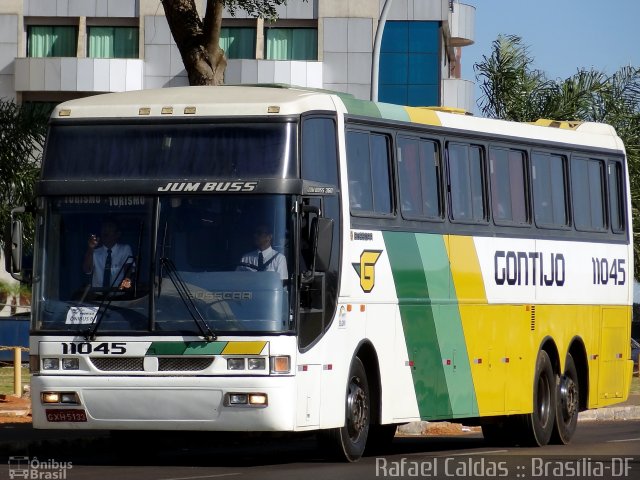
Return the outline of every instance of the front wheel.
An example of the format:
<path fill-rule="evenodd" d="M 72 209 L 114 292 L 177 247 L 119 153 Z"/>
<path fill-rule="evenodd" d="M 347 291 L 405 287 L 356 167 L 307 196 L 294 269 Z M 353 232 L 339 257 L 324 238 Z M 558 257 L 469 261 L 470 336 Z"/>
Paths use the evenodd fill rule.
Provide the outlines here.
<path fill-rule="evenodd" d="M 320 437 L 321 442 L 331 456 L 351 462 L 357 461 L 364 453 L 370 426 L 370 393 L 365 369 L 360 359 L 355 357 L 352 364 L 347 384 L 345 411 L 345 423 L 343 427 L 321 432 Z"/>
<path fill-rule="evenodd" d="M 577 371 L 571 354 L 567 354 L 564 373 L 561 375 L 557 376 L 556 403 L 556 412 L 555 423 L 551 439 L 551 443 L 558 444 L 568 444 L 573 436 L 576 429 L 579 410 L 579 385 Z"/>

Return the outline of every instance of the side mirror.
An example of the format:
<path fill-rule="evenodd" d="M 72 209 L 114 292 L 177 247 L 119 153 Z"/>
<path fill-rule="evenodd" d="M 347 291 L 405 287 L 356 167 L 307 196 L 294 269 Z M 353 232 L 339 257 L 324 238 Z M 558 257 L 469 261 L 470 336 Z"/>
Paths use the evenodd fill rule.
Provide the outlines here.
<path fill-rule="evenodd" d="M 15 214 L 24 213 L 26 209 L 23 207 L 18 207 L 11 210 L 11 234 L 10 257 L 10 263 L 7 259 L 8 266 L 8 270 L 12 277 L 20 281 L 22 280 L 23 240 L 23 224 L 21 220 L 14 217 Z"/>
<path fill-rule="evenodd" d="M 323 272 L 328 271 L 331 255 L 333 236 L 333 228 L 334 220 L 329 218 L 321 217 L 317 217 L 317 232 L 315 248 L 315 270 Z"/>

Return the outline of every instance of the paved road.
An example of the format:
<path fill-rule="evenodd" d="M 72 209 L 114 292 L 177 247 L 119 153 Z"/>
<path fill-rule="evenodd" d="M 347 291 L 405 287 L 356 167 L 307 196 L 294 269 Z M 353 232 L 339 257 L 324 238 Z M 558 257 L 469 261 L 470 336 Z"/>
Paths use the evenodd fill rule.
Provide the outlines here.
<path fill-rule="evenodd" d="M 535 478 L 640 479 L 640 421 L 617 422 L 581 422 L 571 445 L 539 448 L 497 448 L 488 446 L 479 433 L 451 437 L 396 438 L 385 456 L 369 456 L 354 464 L 333 463 L 322 458 L 313 439 L 308 437 L 256 439 L 220 437 L 210 433 L 159 437 L 112 438 L 107 436 L 93 436 L 81 439 L 45 440 L 29 447 L 19 442 L 10 447 L 2 439 L 29 437 L 29 429 L 9 431 L 0 427 L 0 480 L 9 479 L 9 468 L 17 474 L 37 465 L 38 476 L 28 471 L 29 478 L 62 478 L 70 480 L 93 479 L 128 479 L 195 480 L 225 478 L 243 480 L 258 479 L 299 480 L 362 480 L 376 477 L 397 478 L 404 472 L 404 478 L 419 476 L 426 478 L 499 478 L 518 479 Z M 59 472 L 65 476 L 52 477 L 47 474 Z"/>

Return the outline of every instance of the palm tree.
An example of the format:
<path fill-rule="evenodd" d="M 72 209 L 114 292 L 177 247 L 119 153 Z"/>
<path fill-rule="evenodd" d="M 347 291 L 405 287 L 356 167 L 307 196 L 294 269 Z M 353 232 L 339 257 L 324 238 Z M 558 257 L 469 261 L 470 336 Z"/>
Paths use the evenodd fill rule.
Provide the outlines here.
<path fill-rule="evenodd" d="M 640 68 L 625 66 L 610 76 L 601 71 L 580 69 L 572 76 L 563 80 L 548 80 L 543 72 L 533 68 L 533 59 L 520 37 L 512 35 L 498 37 L 492 44 L 491 53 L 473 66 L 482 92 L 479 106 L 482 114 L 488 117 L 524 122 L 534 121 L 540 118 L 602 122 L 612 125 L 625 144 L 630 178 L 634 237 L 635 258 L 640 258 Z M 640 279 L 640 262 L 635 261 L 635 276 Z"/>
<path fill-rule="evenodd" d="M 40 164 L 50 107 L 43 105 L 18 105 L 14 102 L 0 99 L 0 223 L 3 233 L 8 230 L 11 208 L 21 205 L 31 204 L 33 200 L 35 183 L 38 177 Z M 32 239 L 33 223 L 25 219 L 25 232 L 28 239 Z M 9 243 L 7 238 L 3 234 L 0 238 L 0 245 L 4 246 Z M 26 245 L 30 245 L 31 241 L 27 240 Z"/>

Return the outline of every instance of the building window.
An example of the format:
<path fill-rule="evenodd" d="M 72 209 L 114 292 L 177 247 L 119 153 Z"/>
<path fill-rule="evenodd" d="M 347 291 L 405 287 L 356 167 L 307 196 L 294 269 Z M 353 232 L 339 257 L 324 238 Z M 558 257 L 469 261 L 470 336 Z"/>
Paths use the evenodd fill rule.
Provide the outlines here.
<path fill-rule="evenodd" d="M 227 59 L 255 59 L 256 33 L 256 29 L 249 27 L 222 27 L 221 29 L 219 45 L 225 52 Z"/>
<path fill-rule="evenodd" d="M 467 144 L 449 143 L 447 148 L 448 158 L 451 220 L 467 222 L 481 222 L 487 220 L 485 186 L 485 177 L 481 147 Z"/>
<path fill-rule="evenodd" d="M 571 180 L 575 227 L 580 230 L 604 230 L 605 226 L 604 199 L 604 162 L 594 159 L 575 157 L 571 161 Z"/>
<path fill-rule="evenodd" d="M 93 58 L 139 58 L 139 35 L 137 27 L 117 27 L 93 26 L 88 28 L 88 57 Z"/>
<path fill-rule="evenodd" d="M 490 173 L 492 206 L 493 218 L 497 224 L 528 224 L 530 218 L 527 211 L 526 165 L 525 152 L 517 150 L 502 148 L 490 148 Z"/>
<path fill-rule="evenodd" d="M 347 161 L 350 197 L 350 204 L 352 212 L 364 212 L 378 214 L 391 214 L 391 204 L 389 140 L 389 136 L 360 131 L 348 131 L 347 136 Z"/>
<path fill-rule="evenodd" d="M 400 200 L 402 213 L 405 218 L 428 219 L 441 219 L 442 212 L 440 188 L 441 178 L 440 158 L 437 143 L 432 141 L 408 137 L 398 137 L 398 165 L 400 185 Z"/>
<path fill-rule="evenodd" d="M 77 54 L 77 42 L 78 30 L 76 26 L 70 26 L 66 25 L 60 26 L 40 26 L 32 25 L 27 27 L 27 49 L 28 57 L 75 57 Z"/>
<path fill-rule="evenodd" d="M 317 47 L 317 29 L 313 28 L 270 28 L 265 28 L 265 37 L 266 51 L 265 58 L 268 60 L 317 60 L 318 56 Z"/>
<path fill-rule="evenodd" d="M 566 189 L 566 162 L 563 156 L 537 152 L 532 155 L 532 179 L 534 199 L 534 212 L 536 224 L 551 227 L 563 227 L 568 225 Z"/>

